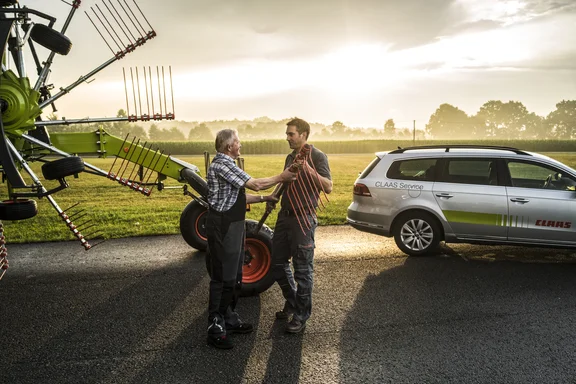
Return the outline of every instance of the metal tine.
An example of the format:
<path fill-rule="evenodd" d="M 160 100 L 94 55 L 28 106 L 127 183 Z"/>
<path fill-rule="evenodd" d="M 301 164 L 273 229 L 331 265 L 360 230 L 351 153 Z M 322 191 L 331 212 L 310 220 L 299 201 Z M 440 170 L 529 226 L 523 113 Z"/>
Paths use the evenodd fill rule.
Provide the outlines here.
<path fill-rule="evenodd" d="M 128 133 L 125 138 L 114 160 L 109 172 L 109 175 L 114 175 L 112 172 L 113 169 L 122 149 L 126 143 L 127 140 L 129 136 L 129 133 Z"/>
<path fill-rule="evenodd" d="M 153 28 L 152 27 L 138 5 L 135 0 L 133 0 L 134 4 L 140 13 L 143 19 L 145 20 L 149 27 L 152 32 L 153 30 Z M 134 18 L 142 28 L 144 31 L 144 29 L 139 22 L 137 17 L 132 13 L 134 16 Z M 127 2 L 124 0 L 125 4 Z M 127 4 L 126 4 L 127 6 L 129 5 Z"/>
<path fill-rule="evenodd" d="M 174 96 L 172 79 L 172 75 L 171 66 L 169 66 L 170 82 L 171 98 L 172 106 L 172 110 L 173 118 L 175 118 L 175 113 L 174 100 Z"/>
<path fill-rule="evenodd" d="M 144 66 L 143 68 L 144 78 L 146 93 L 147 113 L 148 111 L 147 115 L 148 119 L 150 116 L 150 107 L 148 95 L 148 88 L 147 81 L 146 70 Z"/>
<path fill-rule="evenodd" d="M 82 228 L 82 231 L 86 231 L 86 230 L 96 226 L 97 225 L 96 223 L 94 224 L 84 228 Z M 85 238 L 89 236 L 87 235 L 83 237 L 85 237 Z M 75 227 L 78 228 L 78 227 L 79 226 Z"/>
<path fill-rule="evenodd" d="M 168 161 L 169 157 L 170 159 L 171 154 L 168 154 L 166 158 L 164 163 L 160 169 L 161 170 L 163 169 Z M 154 184 L 155 186 L 159 180 L 160 171 L 158 171 L 158 176 L 155 181 Z"/>
<path fill-rule="evenodd" d="M 127 155 L 126 157 L 123 157 L 118 172 L 118 177 L 117 181 L 121 182 L 120 181 L 120 177 L 121 178 L 123 174 L 122 169 L 127 159 Z M 134 144 L 134 140 L 137 138 L 134 136 L 130 146 L 131 149 L 133 144 Z M 120 150 L 119 155 L 122 150 L 122 148 L 120 148 Z"/>
<path fill-rule="evenodd" d="M 317 174 L 317 178 L 321 189 L 324 195 L 324 196 L 329 203 L 329 199 L 323 187 L 321 182 L 320 181 L 320 176 L 317 171 L 313 162 L 311 162 L 312 166 L 312 167 L 316 173 Z"/>
<path fill-rule="evenodd" d="M 84 222 L 80 224 L 76 225 L 77 228 L 82 227 L 87 224 L 93 221 L 92 219 L 89 220 Z"/>
<path fill-rule="evenodd" d="M 96 3 L 95 6 L 98 9 L 102 15 L 103 18 L 106 22 L 114 34 L 116 36 L 122 47 L 126 47 L 126 45 L 120 37 L 110 22 L 106 17 L 106 16 L 104 13 Z"/>
<path fill-rule="evenodd" d="M 155 164 L 151 167 L 151 171 L 152 171 L 149 176 L 148 181 L 147 179 L 146 184 L 148 184 L 150 178 L 153 173 L 156 166 L 164 153 L 164 150 L 162 150 Z"/>
<path fill-rule="evenodd" d="M 74 208 L 80 204 L 80 202 L 78 202 L 74 204 L 68 208 L 63 211 L 68 211 L 73 208 Z"/>
<path fill-rule="evenodd" d="M 88 215 L 88 213 L 85 213 L 79 216 L 78 215 L 84 212 L 85 212 L 85 210 L 81 210 L 83 211 L 80 211 L 71 215 L 67 215 L 67 216 L 70 221 L 74 218 L 74 220 L 78 220 L 83 218 L 84 217 Z"/>
<path fill-rule="evenodd" d="M 112 53 L 112 54 L 116 54 L 102 34 L 94 22 L 86 11 L 84 11 L 84 12 L 88 18 L 99 34 Z"/>
<path fill-rule="evenodd" d="M 152 107 L 152 111 L 153 115 L 155 113 L 154 104 L 153 84 L 153 77 L 151 72 L 151 68 L 149 65 L 148 69 L 149 69 L 150 87 L 150 91 Z"/>
<path fill-rule="evenodd" d="M 162 80 L 164 96 L 164 110 L 167 116 L 168 113 L 166 101 L 166 83 L 165 79 L 164 66 L 162 66 Z"/>
<path fill-rule="evenodd" d="M 297 203 L 297 207 L 301 215 L 305 221 L 305 223 L 303 219 L 303 222 L 307 225 L 305 226 L 309 229 L 311 228 L 311 224 L 304 210 L 304 206 L 302 200 L 298 194 L 298 190 L 295 184 L 296 183 L 292 183 L 290 187 L 293 192 Z M 297 217 L 298 215 L 295 209 L 295 213 Z"/>
<path fill-rule="evenodd" d="M 114 10 L 118 16 L 118 17 L 124 26 L 125 30 L 127 30 L 130 35 L 135 42 L 136 43 L 137 43 L 137 39 L 132 33 L 132 32 L 120 14 L 117 9 L 113 6 L 112 1 L 113 0 L 109 0 L 110 5 Z M 121 6 L 122 6 L 120 2 L 117 3 Z M 105 0 L 102 1 L 105 2 Z"/>
<path fill-rule="evenodd" d="M 143 148 L 147 150 L 146 154 L 143 159 L 142 162 L 143 163 L 145 163 L 146 159 L 147 158 L 149 153 L 151 152 L 152 145 L 151 143 L 148 149 L 145 148 Z M 140 180 L 141 184 L 144 180 L 145 176 L 146 175 L 148 171 L 148 167 L 146 167 L 146 171 L 141 175 Z M 154 154 L 151 160 L 151 162 L 152 162 L 154 158 Z"/>
<path fill-rule="evenodd" d="M 139 164 L 140 164 L 140 159 L 147 143 L 146 141 L 143 145 L 139 155 L 138 156 L 137 161 L 134 163 Z M 133 173 L 136 168 L 136 164 L 135 166 L 130 174 L 129 179 L 132 179 Z"/>
<path fill-rule="evenodd" d="M 126 8 L 122 5 L 122 3 L 118 0 L 118 3 L 128 18 L 132 23 L 140 37 L 144 37 L 147 33 L 146 32 L 141 26 L 136 16 L 132 11 L 129 6 L 124 0 L 125 5 L 126 3 Z M 144 32 L 143 36 L 140 30 L 139 30 L 137 25 L 133 21 L 136 20 Z M 132 17 L 130 16 L 126 10 L 127 7 L 127 9 L 128 9 L 132 15 Z"/>
<path fill-rule="evenodd" d="M 127 115 L 130 119 L 130 112 L 128 97 L 127 85 L 125 69 L 123 66 L 122 70 L 123 70 L 124 83 L 126 100 L 127 114 Z"/>
<path fill-rule="evenodd" d="M 325 209 L 325 205 L 320 197 L 320 193 L 314 182 L 311 175 L 307 172 L 304 171 L 304 175 L 305 174 L 311 189 L 313 193 L 316 198 L 320 203 L 317 208 L 323 209 L 321 210 Z M 305 166 L 309 166 L 308 163 L 308 158 L 306 158 L 305 161 Z M 319 206 L 321 205 L 322 207 Z"/>
<path fill-rule="evenodd" d="M 302 176 L 302 173 L 306 173 L 305 171 L 301 171 L 298 176 L 298 177 L 297 181 L 300 182 L 303 187 L 305 199 L 309 209 L 311 212 L 316 210 L 312 198 L 310 197 L 310 193 L 311 191 L 314 195 L 314 191 L 312 187 L 308 188 L 308 181 L 306 180 L 306 176 Z"/>
<path fill-rule="evenodd" d="M 136 79 L 138 94 L 138 99 L 140 111 L 140 116 L 144 115 L 143 114 L 141 100 L 140 85 L 139 76 L 138 67 L 136 67 Z"/>
<path fill-rule="evenodd" d="M 130 44 L 132 44 L 132 42 L 130 39 L 130 38 L 126 32 L 125 28 L 122 28 L 122 26 L 118 20 L 117 20 L 115 15 L 112 12 L 106 3 L 106 1 L 104 0 L 102 2 L 107 9 L 110 14 L 114 20 L 117 24 L 120 30 L 123 32 Z M 116 9 L 113 7 L 111 3 L 110 4 L 114 10 L 118 13 Z M 121 20 L 122 22 L 124 21 L 122 20 Z M 128 32 L 130 32 L 129 29 Z"/>
<path fill-rule="evenodd" d="M 156 66 L 157 70 L 158 87 L 158 91 L 160 112 L 160 116 L 162 116 L 162 100 L 160 84 L 160 79 L 159 68 L 160 67 Z"/>
<path fill-rule="evenodd" d="M 136 93 L 135 89 L 133 71 L 131 66 L 130 69 L 130 75 L 132 84 L 132 88 L 134 101 L 134 108 L 136 112 L 135 115 L 138 116 L 138 110 L 136 100 Z"/>
<path fill-rule="evenodd" d="M 119 44 L 118 43 L 110 31 L 100 17 L 96 12 L 92 6 L 91 8 L 90 8 L 100 23 L 104 28 L 116 46 L 118 47 L 119 51 L 122 51 L 122 46 Z"/>
<path fill-rule="evenodd" d="M 289 194 L 287 190 L 287 194 L 289 201 L 293 211 L 296 212 L 296 209 L 290 193 Z M 303 234 L 305 234 L 305 231 L 298 215 L 295 215 L 298 223 L 301 229 Z M 289 186 L 288 189 L 290 188 Z"/>
<path fill-rule="evenodd" d="M 126 172 L 132 161 L 131 158 L 139 144 L 140 140 L 140 138 L 138 138 L 138 140 L 134 146 L 133 142 L 132 144 L 128 151 L 126 155 L 127 163 L 126 161 L 126 166 L 124 171 L 123 174 Z M 132 151 L 132 155 L 131 153 Z"/>

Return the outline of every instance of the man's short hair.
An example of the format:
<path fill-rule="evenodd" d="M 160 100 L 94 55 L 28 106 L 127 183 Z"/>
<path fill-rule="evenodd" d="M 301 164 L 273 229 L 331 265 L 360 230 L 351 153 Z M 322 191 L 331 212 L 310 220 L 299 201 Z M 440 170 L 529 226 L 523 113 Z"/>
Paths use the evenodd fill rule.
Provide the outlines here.
<path fill-rule="evenodd" d="M 216 151 L 221 152 L 225 152 L 228 145 L 233 145 L 234 141 L 238 134 L 236 130 L 232 129 L 223 129 L 218 132 L 216 136 L 215 143 L 215 147 Z"/>
<path fill-rule="evenodd" d="M 310 125 L 304 120 L 299 118 L 295 118 L 291 120 L 285 125 L 290 126 L 295 126 L 298 133 L 301 134 L 306 133 L 306 139 L 308 139 L 310 134 Z"/>

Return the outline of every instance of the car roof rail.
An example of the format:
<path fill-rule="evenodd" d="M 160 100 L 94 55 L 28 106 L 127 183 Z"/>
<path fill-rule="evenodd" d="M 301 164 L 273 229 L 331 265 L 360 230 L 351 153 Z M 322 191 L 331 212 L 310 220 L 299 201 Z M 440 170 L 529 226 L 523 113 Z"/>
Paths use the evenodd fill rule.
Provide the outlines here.
<path fill-rule="evenodd" d="M 500 146 L 468 144 L 456 144 L 452 145 L 451 144 L 447 145 L 428 145 L 408 147 L 403 148 L 399 147 L 395 150 L 389 152 L 389 154 L 394 154 L 403 153 L 410 150 L 435 149 L 444 149 L 447 153 L 452 149 L 480 149 L 497 150 L 510 151 L 522 155 L 526 155 L 530 156 L 531 154 L 527 152 L 514 147 Z"/>

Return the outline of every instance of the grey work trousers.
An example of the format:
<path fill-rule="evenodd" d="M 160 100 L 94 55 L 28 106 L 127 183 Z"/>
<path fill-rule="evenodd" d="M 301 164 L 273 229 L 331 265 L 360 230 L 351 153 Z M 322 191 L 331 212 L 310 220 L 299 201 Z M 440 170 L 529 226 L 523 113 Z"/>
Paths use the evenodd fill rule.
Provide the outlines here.
<path fill-rule="evenodd" d="M 274 232 L 272 251 L 272 264 L 274 276 L 280 287 L 286 301 L 284 310 L 294 313 L 294 318 L 304 322 L 311 316 L 312 306 L 313 273 L 314 269 L 313 262 L 315 245 L 314 236 L 318 222 L 315 214 L 307 214 L 305 218 L 299 216 L 300 224 L 295 214 L 285 214 L 280 210 Z M 293 272 L 290 265 L 290 260 L 292 260 Z M 308 229 L 306 224 L 310 225 Z"/>

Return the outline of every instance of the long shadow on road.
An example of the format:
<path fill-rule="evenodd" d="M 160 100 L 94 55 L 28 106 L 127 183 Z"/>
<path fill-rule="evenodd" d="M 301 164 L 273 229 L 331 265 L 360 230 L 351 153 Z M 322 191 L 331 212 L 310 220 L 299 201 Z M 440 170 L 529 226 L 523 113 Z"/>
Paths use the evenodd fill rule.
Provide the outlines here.
<path fill-rule="evenodd" d="M 576 347 L 573 342 L 576 332 L 573 322 L 576 310 L 576 264 L 467 261 L 459 257 L 443 255 L 429 258 L 407 258 L 404 264 L 367 277 L 345 321 L 341 336 L 340 381 L 344 383 L 372 382 L 566 382 L 576 377 Z"/>

